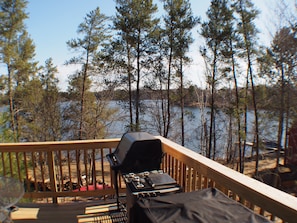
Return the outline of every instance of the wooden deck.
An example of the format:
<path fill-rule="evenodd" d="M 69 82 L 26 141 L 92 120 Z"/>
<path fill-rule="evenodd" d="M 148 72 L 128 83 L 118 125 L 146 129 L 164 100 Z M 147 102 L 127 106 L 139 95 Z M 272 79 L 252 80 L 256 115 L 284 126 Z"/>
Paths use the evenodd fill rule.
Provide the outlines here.
<path fill-rule="evenodd" d="M 89 140 L 58 142 L 11 143 L 0 143 L 0 174 L 3 176 L 17 178 L 24 184 L 26 190 L 23 198 L 28 202 L 33 202 L 40 199 L 47 199 L 54 204 L 28 204 L 19 204 L 20 208 L 30 208 L 21 214 L 21 219 L 14 218 L 16 223 L 29 222 L 77 222 L 77 216 L 84 214 L 87 205 L 92 205 L 91 203 L 73 202 L 69 204 L 61 203 L 60 199 L 81 197 L 87 199 L 91 197 L 103 203 L 103 198 L 115 196 L 115 189 L 110 187 L 114 181 L 114 177 L 111 173 L 111 169 L 106 163 L 105 155 L 113 151 L 121 139 L 103 139 L 101 140 Z M 297 198 L 250 177 L 246 176 L 171 141 L 161 136 L 156 136 L 161 140 L 164 154 L 161 167 L 163 171 L 169 174 L 187 192 L 213 187 L 221 191 L 231 198 L 242 203 L 256 213 L 264 216 L 273 221 L 296 223 L 297 211 Z M 83 173 L 86 179 L 83 185 L 87 185 L 91 182 L 98 182 L 94 190 L 77 190 L 74 185 Z M 125 193 L 124 183 L 120 179 L 120 193 Z M 35 215 L 31 219 L 26 215 Z"/>
<path fill-rule="evenodd" d="M 115 203 L 114 199 L 109 201 L 88 201 L 90 202 L 82 201 L 77 201 L 66 203 L 55 204 L 43 203 L 21 203 L 17 205 L 18 210 L 12 213 L 12 218 L 14 223 L 54 223 L 63 223 L 67 222 L 67 223 L 90 222 L 111 222 L 111 220 L 107 221 L 98 221 L 98 219 L 98 214 L 108 216 L 110 220 L 108 211 L 103 212 L 105 213 L 100 212 L 99 207 L 104 205 L 108 203 Z M 98 212 L 97 216 L 94 210 L 92 213 L 88 213 L 89 209 L 95 210 L 97 208 Z"/>

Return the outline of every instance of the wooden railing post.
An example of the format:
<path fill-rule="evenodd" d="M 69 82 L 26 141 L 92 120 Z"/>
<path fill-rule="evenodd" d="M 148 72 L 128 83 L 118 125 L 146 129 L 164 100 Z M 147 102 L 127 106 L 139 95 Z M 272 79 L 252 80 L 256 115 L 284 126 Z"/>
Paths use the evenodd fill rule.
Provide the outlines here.
<path fill-rule="evenodd" d="M 55 169 L 54 153 L 53 151 L 49 151 L 47 152 L 48 162 L 49 174 L 51 191 L 53 192 L 57 192 L 56 174 Z M 53 199 L 53 203 L 57 203 L 57 196 L 53 196 L 52 199 Z"/>

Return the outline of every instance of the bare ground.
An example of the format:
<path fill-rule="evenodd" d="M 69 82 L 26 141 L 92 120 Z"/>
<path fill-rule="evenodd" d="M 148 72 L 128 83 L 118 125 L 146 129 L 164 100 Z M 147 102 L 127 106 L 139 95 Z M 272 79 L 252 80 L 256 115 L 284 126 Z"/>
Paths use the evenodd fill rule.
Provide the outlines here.
<path fill-rule="evenodd" d="M 255 170 L 256 162 L 254 158 L 246 158 L 244 165 L 244 174 L 248 176 L 253 177 L 269 185 L 277 188 L 285 192 L 297 197 L 297 167 L 289 167 L 284 165 L 284 158 L 282 157 L 280 158 L 279 167 L 276 171 L 276 158 L 275 154 L 271 153 L 261 157 L 258 164 L 258 176 L 255 176 Z M 228 164 L 221 162 L 225 165 L 235 170 L 238 170 L 238 163 L 234 163 Z"/>

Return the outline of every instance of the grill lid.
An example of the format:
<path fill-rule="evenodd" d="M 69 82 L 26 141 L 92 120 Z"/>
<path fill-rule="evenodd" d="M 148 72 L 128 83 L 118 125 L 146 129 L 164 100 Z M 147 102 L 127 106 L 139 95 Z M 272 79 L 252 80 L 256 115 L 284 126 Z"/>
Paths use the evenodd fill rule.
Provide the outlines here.
<path fill-rule="evenodd" d="M 160 167 L 163 155 L 161 140 L 145 132 L 130 132 L 123 135 L 119 144 L 115 151 L 112 153 L 107 155 L 108 160 L 110 163 L 112 169 L 121 171 L 123 173 L 135 172 L 134 173 L 153 170 L 160 169 Z"/>

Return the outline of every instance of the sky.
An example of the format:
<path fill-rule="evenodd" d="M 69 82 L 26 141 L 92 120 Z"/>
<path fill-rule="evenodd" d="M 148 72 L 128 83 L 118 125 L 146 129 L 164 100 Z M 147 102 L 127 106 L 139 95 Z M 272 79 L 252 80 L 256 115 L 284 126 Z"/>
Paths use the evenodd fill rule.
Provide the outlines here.
<path fill-rule="evenodd" d="M 64 65 L 65 61 L 76 55 L 67 48 L 66 41 L 77 38 L 77 27 L 83 20 L 87 13 L 99 6 L 102 13 L 108 16 L 115 15 L 115 4 L 114 0 L 29 0 L 27 11 L 30 17 L 25 22 L 28 33 L 34 42 L 36 55 L 35 60 L 39 62 L 39 65 L 44 65 L 45 60 L 51 57 L 54 64 L 58 69 L 59 86 L 61 90 L 67 90 L 67 78 L 74 72 L 74 68 Z M 199 55 L 199 46 L 200 44 L 198 40 L 192 44 L 189 54 L 194 58 L 190 66 L 186 67 L 185 71 L 187 78 L 200 87 L 204 83 L 203 70 L 204 65 Z M 256 7 L 262 12 L 257 24 L 262 36 L 260 40 L 267 44 L 271 39 L 269 36 L 269 26 L 267 21 L 271 18 L 271 13 L 273 9 L 272 5 L 276 0 L 253 0 Z M 210 5 L 210 0 L 190 0 L 194 15 L 201 17 L 202 20 L 205 20 L 205 14 Z M 197 31 L 198 27 L 192 31 L 194 38 L 199 39 Z M 293 5 L 296 0 L 285 0 Z"/>

